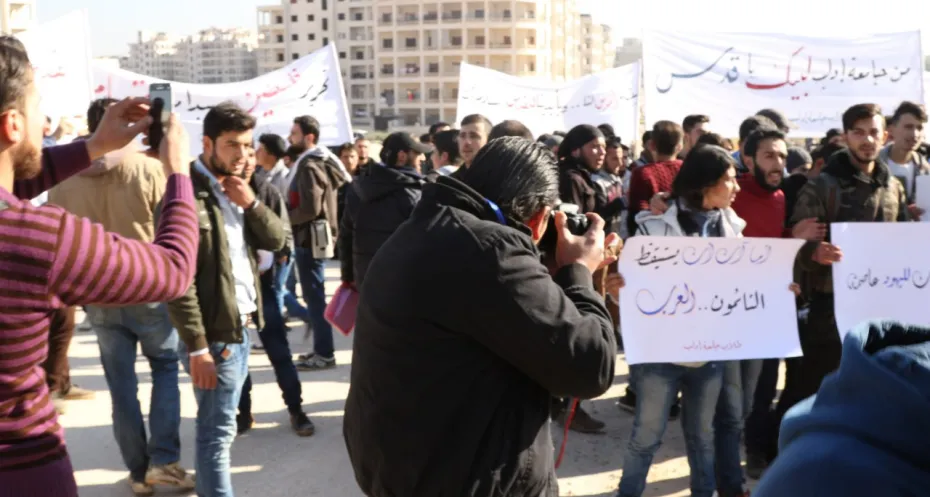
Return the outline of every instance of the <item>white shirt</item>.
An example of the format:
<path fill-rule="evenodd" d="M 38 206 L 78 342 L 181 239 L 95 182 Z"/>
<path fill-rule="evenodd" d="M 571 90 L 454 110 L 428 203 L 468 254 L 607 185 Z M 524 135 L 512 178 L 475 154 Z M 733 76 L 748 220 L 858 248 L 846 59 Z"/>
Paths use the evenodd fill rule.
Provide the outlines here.
<path fill-rule="evenodd" d="M 244 212 L 242 208 L 234 204 L 229 200 L 216 177 L 208 170 L 198 157 L 194 164 L 195 168 L 209 179 L 222 211 L 230 262 L 235 282 L 235 294 L 240 315 L 249 315 L 257 310 L 255 282 L 255 278 L 250 261 L 244 233 Z"/>
<path fill-rule="evenodd" d="M 293 176 L 292 172 L 295 168 L 288 169 L 288 167 L 284 165 L 283 161 L 278 161 L 272 169 L 268 173 L 268 177 L 269 181 L 284 197 L 286 200 L 288 194 L 287 191 L 290 185 L 291 180 Z"/>
<path fill-rule="evenodd" d="M 891 175 L 896 177 L 904 182 L 908 198 L 913 198 L 915 185 L 914 184 L 914 168 L 916 167 L 913 160 L 910 161 L 905 164 L 899 164 L 890 159 L 890 153 L 887 162 Z"/>

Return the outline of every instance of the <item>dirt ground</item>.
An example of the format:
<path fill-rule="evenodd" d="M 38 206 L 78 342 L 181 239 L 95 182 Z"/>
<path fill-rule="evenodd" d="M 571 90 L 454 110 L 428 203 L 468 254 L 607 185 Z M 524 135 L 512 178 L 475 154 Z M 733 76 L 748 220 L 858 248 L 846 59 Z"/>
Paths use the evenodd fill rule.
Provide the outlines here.
<path fill-rule="evenodd" d="M 285 408 L 270 365 L 265 355 L 251 355 L 250 366 L 253 382 L 253 406 L 256 423 L 255 429 L 237 439 L 232 448 L 233 483 L 237 496 L 272 497 L 362 497 L 354 479 L 342 438 L 342 420 L 344 401 L 348 391 L 351 359 L 351 340 L 336 333 L 338 369 L 301 374 L 305 408 L 318 429 L 313 437 L 302 439 L 292 433 Z M 111 424 L 111 406 L 94 333 L 77 332 L 70 351 L 73 383 L 97 392 L 95 400 L 70 402 L 62 419 L 81 497 L 112 497 L 132 495 L 125 480 L 128 475 L 114 440 Z M 583 404 L 591 414 L 607 423 L 607 433 L 603 435 L 571 434 L 559 473 L 561 496 L 613 497 L 619 482 L 623 455 L 631 428 L 632 416 L 616 408 L 616 399 L 623 393 L 627 378 L 626 363 L 619 360 L 614 385 L 603 397 Z M 650 472 L 645 497 L 688 496 L 688 470 L 680 424 L 671 424 Z M 180 380 L 182 399 L 182 465 L 193 468 L 193 447 L 196 406 L 189 377 L 182 373 Z M 140 356 L 137 363 L 143 412 L 147 413 L 151 382 L 147 361 Z M 290 335 L 294 353 L 303 353 L 310 346 L 303 344 L 303 329 L 296 329 Z M 327 272 L 329 294 L 338 286 L 338 267 L 332 264 Z M 561 427 L 553 423 L 553 435 L 556 449 L 561 442 Z M 184 495 L 164 488 L 156 495 Z"/>

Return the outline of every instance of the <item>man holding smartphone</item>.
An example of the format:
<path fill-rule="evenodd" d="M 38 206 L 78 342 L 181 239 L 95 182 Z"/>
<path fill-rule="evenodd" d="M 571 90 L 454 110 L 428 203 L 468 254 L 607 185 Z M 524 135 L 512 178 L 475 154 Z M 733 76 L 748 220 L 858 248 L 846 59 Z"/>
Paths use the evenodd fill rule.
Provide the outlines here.
<path fill-rule="evenodd" d="M 230 476 L 230 448 L 236 433 L 236 411 L 247 374 L 250 349 L 249 336 L 245 324 L 253 313 L 257 327 L 262 328 L 262 305 L 256 259 L 258 250 L 280 251 L 287 242 L 281 219 L 258 200 L 242 175 L 252 146 L 255 118 L 232 102 L 226 102 L 213 107 L 203 119 L 203 154 L 192 164 L 191 175 L 200 228 L 198 270 L 193 283 L 184 296 L 168 304 L 171 319 L 183 340 L 180 350 L 181 360 L 191 377 L 198 406 L 196 426 L 196 491 L 200 497 L 232 497 L 233 491 Z"/>

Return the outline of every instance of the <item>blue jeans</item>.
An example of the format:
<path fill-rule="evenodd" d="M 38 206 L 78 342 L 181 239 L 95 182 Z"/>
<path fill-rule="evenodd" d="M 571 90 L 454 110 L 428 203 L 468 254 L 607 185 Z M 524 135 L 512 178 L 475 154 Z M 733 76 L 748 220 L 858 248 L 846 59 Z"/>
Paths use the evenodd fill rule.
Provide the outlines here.
<path fill-rule="evenodd" d="M 334 358 L 334 347 L 332 327 L 324 317 L 324 312 L 327 304 L 325 290 L 325 261 L 313 258 L 312 250 L 299 247 L 295 249 L 296 259 L 303 296 L 307 304 L 310 317 L 310 324 L 312 328 L 314 352 L 325 358 Z"/>
<path fill-rule="evenodd" d="M 230 448 L 237 433 L 236 412 L 244 382 L 248 373 L 248 362 L 250 347 L 248 330 L 243 330 L 243 344 L 214 342 L 209 345 L 209 352 L 216 364 L 217 386 L 215 390 L 204 390 L 194 387 L 194 393 L 197 404 L 195 466 L 197 495 L 201 497 L 234 497 L 230 472 Z M 179 346 L 179 354 L 186 370 L 190 373 L 190 357 L 186 345 L 182 342 Z M 227 357 L 223 357 L 224 351 L 228 353 Z"/>
<path fill-rule="evenodd" d="M 300 304 L 296 296 L 297 274 L 294 261 L 294 254 L 282 265 L 276 264 L 276 268 L 281 267 L 280 271 L 276 271 L 274 277 L 276 287 L 276 291 L 281 290 L 276 295 L 276 302 L 279 308 L 285 309 L 289 315 L 302 321 L 309 322 L 310 318 L 309 312 L 307 308 Z"/>
<path fill-rule="evenodd" d="M 721 363 L 723 370 L 723 383 L 714 418 L 716 465 L 716 475 L 721 497 L 737 496 L 743 493 L 744 478 L 741 466 L 740 445 L 744 422 L 750 411 L 756 384 L 762 369 L 762 360 L 746 360 L 744 361 L 728 361 Z"/>
<path fill-rule="evenodd" d="M 123 460 L 134 481 L 143 481 L 149 465 L 166 465 L 180 461 L 180 395 L 178 383 L 178 335 L 170 321 L 164 304 L 148 304 L 118 308 L 86 307 L 88 318 L 97 336 L 101 362 L 111 396 L 113 432 Z M 152 387 L 149 422 L 152 437 L 148 439 L 138 396 L 138 379 L 136 373 L 137 344 L 141 345 L 141 349 L 151 368 Z"/>
<path fill-rule="evenodd" d="M 668 414 L 680 390 L 683 397 L 681 419 L 690 471 L 690 485 L 692 497 L 711 497 L 715 490 L 714 469 L 713 423 L 714 413 L 721 387 L 722 369 L 720 363 L 710 362 L 698 368 L 692 368 L 668 363 L 642 364 L 633 365 L 637 402 L 632 432 L 624 459 L 623 470 L 618 493 L 618 497 L 640 497 L 645 489 L 648 472 L 655 454 L 659 448 L 668 422 Z"/>
<path fill-rule="evenodd" d="M 295 366 L 287 337 L 287 329 L 278 302 L 285 292 L 284 287 L 275 284 L 287 277 L 281 278 L 282 273 L 289 272 L 291 262 L 280 263 L 276 262 L 272 268 L 275 286 L 271 287 L 262 281 L 261 287 L 263 306 L 264 327 L 259 334 L 260 339 L 274 370 L 278 385 L 282 392 L 284 402 L 290 413 L 299 412 L 302 408 L 302 386 Z M 239 405 L 239 413 L 251 413 L 251 383 L 250 378 L 245 383 Z"/>

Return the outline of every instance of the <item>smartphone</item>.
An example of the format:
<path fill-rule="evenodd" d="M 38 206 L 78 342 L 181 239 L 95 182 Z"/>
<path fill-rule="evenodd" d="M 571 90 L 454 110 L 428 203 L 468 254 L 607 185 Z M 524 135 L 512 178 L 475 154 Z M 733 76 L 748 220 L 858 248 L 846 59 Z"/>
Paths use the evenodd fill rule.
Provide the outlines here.
<path fill-rule="evenodd" d="M 153 118 L 153 122 L 149 130 L 149 143 L 150 147 L 157 150 L 164 135 L 164 127 L 170 118 L 172 107 L 173 98 L 171 85 L 168 83 L 151 83 L 149 90 L 149 99 L 151 103 L 150 114 Z"/>

